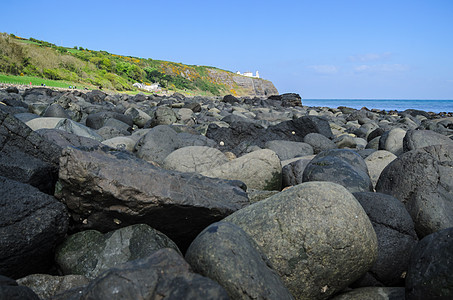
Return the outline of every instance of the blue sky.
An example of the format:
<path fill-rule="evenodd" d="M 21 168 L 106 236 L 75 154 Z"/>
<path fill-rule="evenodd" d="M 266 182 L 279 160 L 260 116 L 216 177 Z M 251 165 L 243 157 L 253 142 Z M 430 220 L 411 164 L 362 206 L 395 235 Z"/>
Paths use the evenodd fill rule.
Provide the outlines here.
<path fill-rule="evenodd" d="M 79 46 L 95 50 L 104 50 L 111 53 L 200 65 L 214 66 L 231 71 L 259 71 L 262 77 L 272 81 L 280 93 L 291 92 L 299 93 L 303 98 L 426 99 L 453 99 L 453 0 L 390 0 L 247 1 L 87 1 L 83 0 L 74 2 L 48 1 L 7 0 L 2 2 L 2 17 L 0 21 L 0 32 L 12 33 L 25 38 L 31 37 L 70 47 Z"/>

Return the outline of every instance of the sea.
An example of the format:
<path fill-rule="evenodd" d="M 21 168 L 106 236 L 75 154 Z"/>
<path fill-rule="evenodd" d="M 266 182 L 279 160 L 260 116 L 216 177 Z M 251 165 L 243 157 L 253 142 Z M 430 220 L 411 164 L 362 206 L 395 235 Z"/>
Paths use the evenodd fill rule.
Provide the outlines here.
<path fill-rule="evenodd" d="M 392 110 L 399 111 L 403 111 L 407 109 L 411 109 L 422 110 L 428 112 L 440 113 L 441 112 L 453 112 L 453 100 L 411 100 L 407 99 L 403 100 L 399 99 L 302 99 L 302 104 L 305 106 L 311 106 L 335 108 L 342 106 L 358 109 L 365 107 L 369 109 L 378 109 L 388 111 Z"/>

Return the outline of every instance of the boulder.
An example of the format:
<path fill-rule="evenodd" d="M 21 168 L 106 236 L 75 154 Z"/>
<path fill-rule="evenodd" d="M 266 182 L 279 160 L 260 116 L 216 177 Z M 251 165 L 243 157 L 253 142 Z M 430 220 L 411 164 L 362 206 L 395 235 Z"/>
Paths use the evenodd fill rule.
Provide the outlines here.
<path fill-rule="evenodd" d="M 22 122 L 10 115 L 0 112 L 0 174 L 5 177 L 25 183 L 30 184 L 49 194 L 53 194 L 54 186 L 57 179 L 58 166 L 61 148 L 48 141 L 33 131 Z"/>
<path fill-rule="evenodd" d="M 124 136 L 120 136 L 118 137 L 114 137 L 103 141 L 102 144 L 103 144 L 117 150 L 125 150 L 131 152 L 133 152 L 135 148 L 136 141 L 133 139 L 129 137 Z"/>
<path fill-rule="evenodd" d="M 453 181 L 453 145 L 445 144 L 426 147 L 410 151 L 403 154 L 392 162 L 383 170 L 379 179 L 376 185 L 376 191 L 391 195 L 400 200 L 406 207 L 415 223 L 416 231 L 419 237 L 423 237 L 433 232 L 453 226 Z"/>
<path fill-rule="evenodd" d="M 332 298 L 332 300 L 365 300 L 363 299 L 372 300 L 405 300 L 405 291 L 404 287 L 363 287 L 344 292 Z"/>
<path fill-rule="evenodd" d="M 236 183 L 218 179 L 213 179 L 190 173 L 179 173 L 158 168 L 125 152 L 96 150 L 89 152 L 81 151 L 74 148 L 68 148 L 63 151 L 60 163 L 59 180 L 57 184 L 56 197 L 68 206 L 77 227 L 84 229 L 94 229 L 104 232 L 127 226 L 131 224 L 145 223 L 169 236 L 184 251 L 197 234 L 210 224 L 249 204 L 247 196 Z"/>
<path fill-rule="evenodd" d="M 269 149 L 275 152 L 281 160 L 285 160 L 314 154 L 312 146 L 306 143 L 302 142 L 297 142 L 281 140 L 273 140 L 265 143 L 265 148 Z"/>
<path fill-rule="evenodd" d="M 82 292 L 79 300 L 98 299 L 122 299 L 126 300 L 145 299 L 204 299 L 208 300 L 229 299 L 227 293 L 219 284 L 212 280 L 192 272 L 186 261 L 173 249 L 162 249 L 157 251 L 152 255 L 145 259 L 135 260 L 118 267 L 109 270 L 102 274 L 90 283 Z"/>
<path fill-rule="evenodd" d="M 33 274 L 17 280 L 17 283 L 21 286 L 28 287 L 42 299 L 49 299 L 56 295 L 72 289 L 79 288 L 86 286 L 90 281 L 84 276 L 80 275 L 76 275 L 56 276 L 45 274 Z"/>
<path fill-rule="evenodd" d="M 180 143 L 177 134 L 170 126 L 166 125 L 161 125 L 153 128 L 146 133 L 137 143 L 135 147 L 138 157 L 147 161 L 150 162 L 152 161 L 161 164 L 168 155 L 172 152 L 180 147 Z"/>
<path fill-rule="evenodd" d="M 138 126 L 139 128 L 143 128 L 152 118 L 146 113 L 141 110 L 136 108 L 130 107 L 125 111 L 124 115 L 128 116 L 132 119 L 134 124 Z"/>
<path fill-rule="evenodd" d="M 181 172 L 193 172 L 200 173 L 215 168 L 224 164 L 228 162 L 227 157 L 219 150 L 214 148 L 203 146 L 188 146 L 176 150 L 171 153 L 164 159 L 163 164 L 163 168 L 170 170 L 175 170 Z"/>
<path fill-rule="evenodd" d="M 336 147 L 335 143 L 331 140 L 325 136 L 319 133 L 309 133 L 304 137 L 303 141 L 313 147 L 314 154 L 317 154 L 321 152 L 326 150 L 335 149 Z"/>
<path fill-rule="evenodd" d="M 150 127 L 154 127 L 158 125 L 170 125 L 177 122 L 178 119 L 176 114 L 170 107 L 164 106 L 159 106 L 154 112 L 154 113 L 151 120 L 150 121 Z"/>
<path fill-rule="evenodd" d="M 309 163 L 314 157 L 315 156 L 306 156 L 308 157 L 303 157 L 284 166 L 283 165 L 282 172 L 282 187 L 293 186 L 299 184 L 303 182 L 303 173 L 306 167 Z"/>
<path fill-rule="evenodd" d="M 421 240 L 411 254 L 409 267 L 406 279 L 406 299 L 410 300 L 417 299 L 453 299 L 453 275 L 452 271 L 453 267 L 453 227 L 433 233 L 427 236 Z"/>
<path fill-rule="evenodd" d="M 43 115 L 43 117 L 49 117 L 66 118 L 70 118 L 69 114 L 67 113 L 61 105 L 54 103 L 55 104 L 51 104 L 45 111 Z"/>
<path fill-rule="evenodd" d="M 453 140 L 446 136 L 436 132 L 429 130 L 408 130 L 403 140 L 403 148 L 404 152 L 410 151 L 416 149 L 434 145 L 448 144 L 453 145 Z"/>
<path fill-rule="evenodd" d="M 305 168 L 302 177 L 303 182 L 312 181 L 329 181 L 337 183 L 347 188 L 351 192 L 372 191 L 373 187 L 369 176 L 366 164 L 361 156 L 352 150 L 340 149 L 334 149 L 319 153 L 313 160 L 311 160 Z"/>
<path fill-rule="evenodd" d="M 268 264 L 268 259 L 261 253 L 259 248 L 253 240 L 239 227 L 231 223 L 225 222 L 217 222 L 209 226 L 199 234 L 190 246 L 186 254 L 186 259 L 195 272 L 214 280 L 224 287 L 228 293 L 231 299 L 293 299 L 291 294 L 284 285 L 280 277 Z"/>
<path fill-rule="evenodd" d="M 378 244 L 378 257 L 372 268 L 368 271 L 367 275 L 376 281 L 375 285 L 390 286 L 403 286 L 409 262 L 409 254 L 417 244 L 418 240 L 414 227 L 414 223 L 404 206 L 399 200 L 389 195 L 379 193 L 363 192 L 353 194 L 362 206 L 370 219 L 377 236 Z M 354 286 L 368 286 L 370 279 L 356 282 Z"/>
<path fill-rule="evenodd" d="M 39 272 L 47 272 L 52 263 L 53 251 L 57 243 L 61 241 L 68 229 L 68 216 L 65 206 L 49 195 L 43 193 L 30 185 L 11 180 L 0 176 L 0 229 L 0 274 L 16 278 Z"/>
<path fill-rule="evenodd" d="M 280 160 L 273 150 L 266 149 L 254 151 L 217 167 L 200 173 L 207 177 L 221 178 L 231 180 L 239 180 L 244 182 L 247 186 L 249 188 L 265 190 L 278 190 L 281 188 L 282 176 L 282 169 Z"/>
<path fill-rule="evenodd" d="M 130 115 L 126 114 L 122 114 L 114 112 L 108 111 L 104 111 L 100 112 L 94 113 L 89 114 L 85 121 L 86 125 L 87 126 L 91 128 L 96 130 L 101 128 L 104 126 L 109 125 L 105 123 L 112 119 L 115 120 L 120 121 L 128 125 L 127 129 L 128 128 L 132 126 L 134 124 L 133 119 Z"/>
<path fill-rule="evenodd" d="M 55 259 L 61 271 L 66 275 L 72 274 L 79 275 L 83 275 L 89 279 L 93 279 L 108 269 L 115 267 L 132 260 L 145 258 L 151 255 L 157 250 L 165 248 L 172 248 L 179 252 L 178 248 L 170 239 L 160 232 L 145 224 L 136 224 L 103 234 L 95 230 L 87 230 L 72 235 L 65 239 L 65 241 L 59 245 L 56 251 Z"/>
<path fill-rule="evenodd" d="M 200 134 L 194 134 L 187 132 L 180 132 L 177 134 L 177 138 L 179 145 L 179 147 L 198 146 L 202 146 L 213 147 L 211 148 L 217 147 L 217 143 L 214 141 Z"/>
<path fill-rule="evenodd" d="M 406 134 L 405 130 L 401 128 L 394 128 L 382 134 L 379 141 L 379 150 L 386 150 L 398 156 L 399 155 L 403 153 L 403 140 Z"/>
<path fill-rule="evenodd" d="M 345 288 L 365 273 L 372 265 L 377 256 L 377 242 L 376 235 L 368 217 L 361 206 L 350 192 L 340 185 L 329 182 L 309 182 L 300 184 L 240 210 L 225 218 L 224 221 L 235 224 L 244 230 L 261 248 L 264 255 L 269 258 L 270 264 L 283 280 L 286 286 L 296 299 L 326 299 Z"/>
<path fill-rule="evenodd" d="M 367 166 L 373 187 L 375 187 L 381 173 L 384 168 L 394 160 L 398 157 L 391 152 L 384 150 L 379 150 L 374 152 L 365 158 L 365 162 Z"/>
<path fill-rule="evenodd" d="M 40 300 L 40 297 L 33 292 L 30 288 L 23 286 L 19 286 L 17 282 L 12 279 L 2 275 L 0 275 L 0 299 L 11 300 Z"/>
<path fill-rule="evenodd" d="M 98 141 L 87 137 L 79 136 L 75 134 L 62 130 L 58 129 L 49 129 L 43 128 L 45 129 L 39 129 L 35 131 L 46 140 L 60 147 L 60 151 L 68 146 L 77 147 L 77 148 L 84 147 L 93 148 L 100 147 L 102 144 Z"/>

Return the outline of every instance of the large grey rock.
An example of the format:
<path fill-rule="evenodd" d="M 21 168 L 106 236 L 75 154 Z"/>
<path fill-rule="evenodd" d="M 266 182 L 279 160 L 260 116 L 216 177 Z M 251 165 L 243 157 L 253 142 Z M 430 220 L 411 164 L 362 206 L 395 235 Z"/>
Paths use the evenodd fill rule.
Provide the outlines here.
<path fill-rule="evenodd" d="M 403 153 L 403 140 L 406 134 L 405 130 L 401 128 L 394 128 L 389 131 L 388 131 L 381 135 L 381 137 L 379 141 L 379 150 L 386 150 L 398 156 L 399 155 Z"/>
<path fill-rule="evenodd" d="M 211 225 L 198 235 L 189 248 L 186 254 L 186 259 L 195 272 L 214 280 L 223 286 L 227 291 L 231 299 L 293 299 L 292 294 L 288 291 L 277 273 L 269 267 L 267 258 L 261 253 L 259 248 L 253 240 L 240 228 L 232 223 L 224 222 L 218 222 Z"/>
<path fill-rule="evenodd" d="M 0 111 L 0 175 L 15 180 L 35 186 L 44 192 L 52 194 L 57 177 L 59 160 L 61 148 L 49 142 L 20 121 L 12 116 Z"/>
<path fill-rule="evenodd" d="M 99 141 L 86 137 L 75 135 L 77 134 L 70 133 L 66 131 L 58 129 L 43 129 L 39 129 L 35 131 L 46 140 L 60 147 L 60 151 L 68 146 L 71 146 L 79 148 L 82 147 L 94 148 L 99 147 L 102 145 Z"/>
<path fill-rule="evenodd" d="M 215 168 L 202 172 L 201 174 L 208 177 L 221 178 L 231 180 L 239 180 L 244 182 L 247 186 L 249 188 L 265 190 L 278 190 L 281 188 L 282 174 L 282 169 L 280 160 L 273 150 L 266 149 L 250 152 L 249 153 Z"/>
<path fill-rule="evenodd" d="M 453 145 L 446 144 L 426 147 L 410 151 L 403 154 L 388 165 L 382 172 L 376 186 L 376 191 L 392 195 L 403 203 L 414 221 L 416 230 L 419 237 L 423 237 L 433 232 L 453 226 Z"/>
<path fill-rule="evenodd" d="M 335 297 L 331 299 L 333 300 L 393 300 L 405 300 L 405 291 L 404 287 L 363 287 L 361 288 L 353 289 L 353 290 L 342 293 Z"/>
<path fill-rule="evenodd" d="M 170 125 L 177 122 L 178 119 L 176 114 L 170 107 L 166 106 L 159 106 L 154 112 L 154 113 L 151 120 L 150 121 L 150 126 L 153 127 L 159 125 Z"/>
<path fill-rule="evenodd" d="M 375 284 L 386 286 L 403 286 L 409 262 L 409 254 L 418 242 L 414 227 L 414 223 L 404 206 L 399 200 L 389 195 L 379 193 L 363 192 L 353 194 L 362 206 L 370 219 L 377 236 L 378 244 L 378 258 L 367 274 L 369 278 L 356 282 L 355 286 L 367 286 L 372 281 L 378 281 Z"/>
<path fill-rule="evenodd" d="M 377 242 L 376 235 L 368 217 L 361 206 L 350 192 L 340 185 L 329 182 L 308 182 L 296 186 L 240 210 L 227 217 L 224 221 L 236 224 L 251 236 L 269 259 L 272 266 L 282 278 L 286 286 L 296 299 L 326 299 L 340 291 L 365 273 L 372 265 L 377 256 Z"/>
<path fill-rule="evenodd" d="M 313 154 L 313 150 L 312 146 L 306 143 L 281 140 L 273 140 L 265 143 L 265 148 L 269 149 L 275 152 L 281 160 L 291 159 L 296 157 L 300 157 Z"/>
<path fill-rule="evenodd" d="M 0 299 L 9 300 L 41 300 L 30 288 L 23 286 L 19 286 L 17 282 L 12 279 L 2 275 L 0 275 Z"/>
<path fill-rule="evenodd" d="M 143 128 L 146 124 L 148 122 L 152 119 L 148 114 L 141 110 L 136 108 L 131 107 L 127 109 L 124 114 L 127 116 L 131 117 L 135 125 L 136 125 L 140 128 Z"/>
<path fill-rule="evenodd" d="M 314 154 L 317 154 L 321 152 L 326 150 L 335 149 L 336 147 L 335 143 L 331 140 L 325 136 L 319 133 L 309 133 L 304 137 L 303 141 L 313 147 Z"/>
<path fill-rule="evenodd" d="M 312 181 L 329 181 L 337 183 L 347 188 L 351 192 L 372 191 L 373 187 L 369 176 L 366 164 L 361 156 L 352 150 L 340 149 L 334 149 L 319 153 L 315 158 L 308 163 L 304 170 L 303 177 L 302 176 L 303 182 Z"/>
<path fill-rule="evenodd" d="M 115 267 L 123 263 L 137 259 L 145 258 L 151 255 L 156 251 L 163 248 L 172 248 L 179 252 L 178 248 L 170 239 L 160 232 L 145 224 L 137 224 L 126 227 L 104 234 L 94 230 L 88 230 L 77 233 L 70 236 L 62 243 L 57 247 L 55 259 L 61 270 L 66 275 L 72 274 L 79 275 L 83 275 L 90 279 L 93 279 L 108 269 Z"/>
<path fill-rule="evenodd" d="M 51 105 L 44 111 L 43 117 L 49 117 L 66 118 L 70 118 L 69 114 L 67 113 L 61 105 L 55 103 Z"/>
<path fill-rule="evenodd" d="M 135 148 L 136 141 L 133 139 L 129 137 L 124 136 L 120 136 L 118 137 L 114 137 L 103 141 L 102 144 L 118 150 L 126 150 L 130 152 L 133 152 Z"/>
<path fill-rule="evenodd" d="M 190 146 L 178 149 L 169 154 L 163 161 L 163 167 L 170 170 L 174 170 L 182 172 L 195 172 L 199 173 L 215 168 L 228 162 L 227 157 L 219 150 L 214 148 L 202 146 Z"/>
<path fill-rule="evenodd" d="M 403 148 L 404 152 L 410 151 L 415 149 L 422 148 L 428 146 L 444 144 L 448 144 L 452 145 L 453 141 L 448 137 L 439 133 L 429 130 L 408 130 L 403 140 Z"/>
<path fill-rule="evenodd" d="M 126 114 L 122 114 L 115 112 L 107 111 L 103 111 L 101 112 L 93 113 L 89 114 L 85 121 L 86 125 L 87 126 L 91 128 L 96 130 L 102 128 L 102 127 L 107 125 L 108 121 L 113 119 L 114 120 L 120 121 L 126 124 L 130 127 L 134 124 L 133 123 L 132 117 Z"/>
<path fill-rule="evenodd" d="M 430 234 L 422 239 L 414 250 L 411 255 L 409 267 L 406 280 L 406 299 L 410 300 L 417 299 L 453 299 L 453 275 L 452 271 L 453 267 L 453 227 Z"/>
<path fill-rule="evenodd" d="M 80 275 L 76 275 L 56 276 L 45 274 L 33 274 L 17 280 L 17 283 L 21 286 L 28 287 L 42 299 L 49 299 L 55 295 L 69 290 L 86 286 L 89 282 L 88 278 L 84 276 Z"/>
<path fill-rule="evenodd" d="M 91 282 L 83 291 L 80 300 L 97 299 L 122 299 L 126 300 L 145 299 L 166 299 L 170 300 L 189 299 L 205 299 L 210 300 L 225 299 L 229 299 L 226 292 L 219 284 L 212 280 L 192 272 L 189 266 L 180 255 L 172 249 L 164 249 L 156 251 L 153 255 L 145 259 L 132 261 L 117 268 L 110 269 Z"/>
<path fill-rule="evenodd" d="M 63 151 L 60 164 L 59 180 L 57 184 L 56 195 L 61 201 L 67 205 L 75 220 L 75 226 L 85 229 L 95 229 L 105 232 L 132 224 L 145 223 L 169 236 L 183 251 L 202 229 L 210 224 L 249 204 L 246 194 L 236 185 L 224 180 L 208 178 L 194 174 L 163 170 L 134 157 L 126 152 L 108 151 L 97 150 L 90 152 L 81 151 L 73 148 L 68 148 Z"/>
<path fill-rule="evenodd" d="M 365 158 L 365 160 L 373 187 L 375 187 L 381 173 L 384 168 L 394 160 L 398 157 L 391 152 L 384 150 L 379 150 L 374 152 Z"/>
<path fill-rule="evenodd" d="M 0 228 L 0 274 L 16 278 L 28 275 L 32 273 L 48 271 L 52 261 L 53 251 L 56 245 L 64 236 L 68 228 L 68 216 L 65 206 L 52 197 L 41 192 L 32 186 L 8 179 L 0 176 Z"/>
<path fill-rule="evenodd" d="M 138 157 L 150 162 L 152 161 L 161 164 L 168 155 L 175 150 L 179 148 L 180 144 L 177 134 L 170 126 L 166 125 L 161 125 L 153 128 L 146 133 L 137 143 L 135 147 Z"/>

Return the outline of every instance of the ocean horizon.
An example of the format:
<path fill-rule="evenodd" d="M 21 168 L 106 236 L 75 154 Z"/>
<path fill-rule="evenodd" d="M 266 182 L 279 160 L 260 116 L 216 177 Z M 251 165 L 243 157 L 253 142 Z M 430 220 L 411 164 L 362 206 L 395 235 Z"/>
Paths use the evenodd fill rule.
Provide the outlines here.
<path fill-rule="evenodd" d="M 377 109 L 389 111 L 391 110 L 402 111 L 409 109 L 414 109 L 437 113 L 444 112 L 453 112 L 453 100 L 428 100 L 398 99 L 302 99 L 302 105 L 307 106 L 325 107 L 336 108 L 340 106 L 344 106 L 356 109 L 360 109 L 364 107 L 370 109 Z"/>

